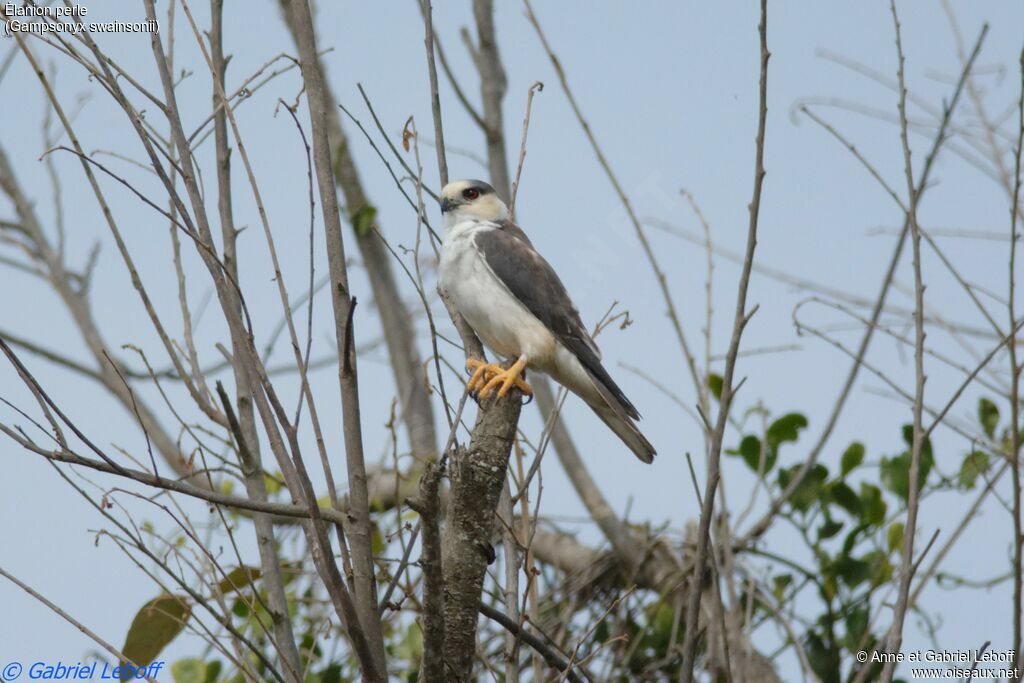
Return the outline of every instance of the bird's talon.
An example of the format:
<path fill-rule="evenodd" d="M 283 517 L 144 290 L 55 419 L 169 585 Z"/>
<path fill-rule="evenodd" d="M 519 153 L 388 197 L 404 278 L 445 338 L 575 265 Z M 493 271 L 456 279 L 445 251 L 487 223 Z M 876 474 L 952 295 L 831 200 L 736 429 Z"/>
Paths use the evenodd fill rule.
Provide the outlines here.
<path fill-rule="evenodd" d="M 486 400 L 497 387 L 497 398 L 503 398 L 514 385 L 526 396 L 532 395 L 532 389 L 522 378 L 522 373 L 526 365 L 526 360 L 522 357 L 506 370 L 501 370 L 492 376 L 480 391 L 479 396 L 481 400 Z"/>
<path fill-rule="evenodd" d="M 498 365 L 473 358 L 466 360 L 466 368 L 472 372 L 471 376 L 466 385 L 467 389 L 470 393 L 479 393 L 492 378 L 504 370 Z"/>

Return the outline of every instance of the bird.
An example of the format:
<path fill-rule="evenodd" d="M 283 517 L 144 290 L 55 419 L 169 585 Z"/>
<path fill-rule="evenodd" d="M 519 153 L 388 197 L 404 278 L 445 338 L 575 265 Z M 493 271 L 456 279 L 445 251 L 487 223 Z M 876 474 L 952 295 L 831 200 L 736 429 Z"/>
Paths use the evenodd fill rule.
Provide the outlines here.
<path fill-rule="evenodd" d="M 440 290 L 491 352 L 511 362 L 510 368 L 471 358 L 466 363 L 470 376 L 466 387 L 483 402 L 493 393 L 502 398 L 515 386 L 526 396 L 532 396 L 532 389 L 523 376 L 527 368 L 545 373 L 582 399 L 643 463 L 652 463 L 657 452 L 635 424 L 641 416 L 601 363 L 601 351 L 583 324 L 578 311 L 557 273 L 531 242 L 524 231 L 510 219 L 509 209 L 489 183 L 470 179 L 449 182 L 441 191 L 440 207 L 445 224 L 438 270 Z"/>

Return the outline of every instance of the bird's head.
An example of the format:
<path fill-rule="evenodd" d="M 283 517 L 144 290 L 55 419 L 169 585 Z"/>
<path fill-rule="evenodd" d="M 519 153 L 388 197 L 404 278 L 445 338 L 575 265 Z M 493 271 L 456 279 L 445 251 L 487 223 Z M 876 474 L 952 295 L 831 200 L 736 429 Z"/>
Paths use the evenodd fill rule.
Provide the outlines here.
<path fill-rule="evenodd" d="M 470 219 L 486 221 L 494 221 L 506 219 L 509 215 L 508 208 L 497 195 L 493 187 L 487 183 L 479 180 L 457 180 L 450 183 L 443 188 L 440 199 L 440 207 L 447 226 L 452 226 L 463 220 Z"/>

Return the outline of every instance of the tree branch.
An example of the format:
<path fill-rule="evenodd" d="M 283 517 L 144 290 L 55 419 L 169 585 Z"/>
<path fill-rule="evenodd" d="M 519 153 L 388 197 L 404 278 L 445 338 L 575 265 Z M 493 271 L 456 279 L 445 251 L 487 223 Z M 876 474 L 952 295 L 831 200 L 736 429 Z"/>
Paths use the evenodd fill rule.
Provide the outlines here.
<path fill-rule="evenodd" d="M 483 583 L 488 565 L 496 559 L 492 542 L 494 519 L 503 485 L 521 408 L 521 395 L 514 389 L 505 398 L 497 398 L 480 408 L 467 452 L 455 452 L 450 463 L 451 489 L 446 531 L 443 540 L 443 562 L 446 593 L 444 658 L 448 680 L 469 682 L 474 659 L 476 634 Z"/>
<path fill-rule="evenodd" d="M 366 473 L 362 444 L 356 359 L 353 347 L 352 311 L 355 304 L 349 286 L 333 170 L 327 118 L 329 105 L 318 63 L 314 31 L 310 9 L 306 0 L 291 0 L 292 19 L 295 23 L 298 48 L 310 117 L 315 167 L 327 245 L 328 266 L 332 281 L 331 294 L 339 359 L 339 380 L 341 391 L 345 449 L 348 469 L 351 523 L 347 526 L 351 547 L 354 575 L 353 593 L 356 607 L 378 675 L 386 675 L 386 660 L 377 603 L 376 586 L 372 554 Z"/>
<path fill-rule="evenodd" d="M 915 308 L 913 317 L 915 328 L 914 363 L 915 369 L 915 391 L 913 403 L 913 431 L 909 472 L 907 510 L 897 596 L 892 625 L 889 631 L 886 646 L 887 653 L 898 654 L 902 640 L 904 622 L 909 603 L 910 587 L 916 567 L 914 549 L 919 509 L 919 478 L 921 455 L 925 436 L 923 422 L 925 377 L 924 364 L 925 326 L 923 317 L 924 305 L 924 289 L 921 260 L 921 234 L 917 221 L 918 196 L 913 175 L 913 168 L 908 138 L 906 105 L 905 62 L 900 25 L 894 0 L 889 0 L 894 26 L 898 65 L 898 96 L 899 126 L 908 196 L 906 215 L 910 228 L 913 257 L 914 289 Z M 884 683 L 889 683 L 894 675 L 896 662 L 894 657 L 885 661 L 881 678 Z"/>
<path fill-rule="evenodd" d="M 767 82 L 770 53 L 767 46 L 767 0 L 761 0 L 759 29 L 760 45 L 759 109 L 752 199 L 749 206 L 749 220 L 745 258 L 739 282 L 732 334 L 726 358 L 718 413 L 709 448 L 707 477 L 700 518 L 692 579 L 686 614 L 686 626 L 683 650 L 682 683 L 689 683 L 693 680 L 702 589 L 709 553 L 710 527 L 714 513 L 714 499 L 719 484 L 721 451 L 734 392 L 733 380 L 738 351 L 744 329 L 753 311 L 747 312 L 746 298 L 757 240 L 758 222 L 764 174 L 764 155 L 767 109 Z"/>

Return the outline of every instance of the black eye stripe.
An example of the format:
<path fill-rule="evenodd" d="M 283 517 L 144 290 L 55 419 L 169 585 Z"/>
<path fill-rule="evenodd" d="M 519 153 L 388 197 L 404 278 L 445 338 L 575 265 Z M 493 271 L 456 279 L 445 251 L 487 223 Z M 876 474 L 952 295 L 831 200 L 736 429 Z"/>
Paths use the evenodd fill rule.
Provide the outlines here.
<path fill-rule="evenodd" d="M 463 197 L 468 200 L 474 200 L 480 196 L 480 192 L 475 188 L 466 188 L 462 193 Z"/>

